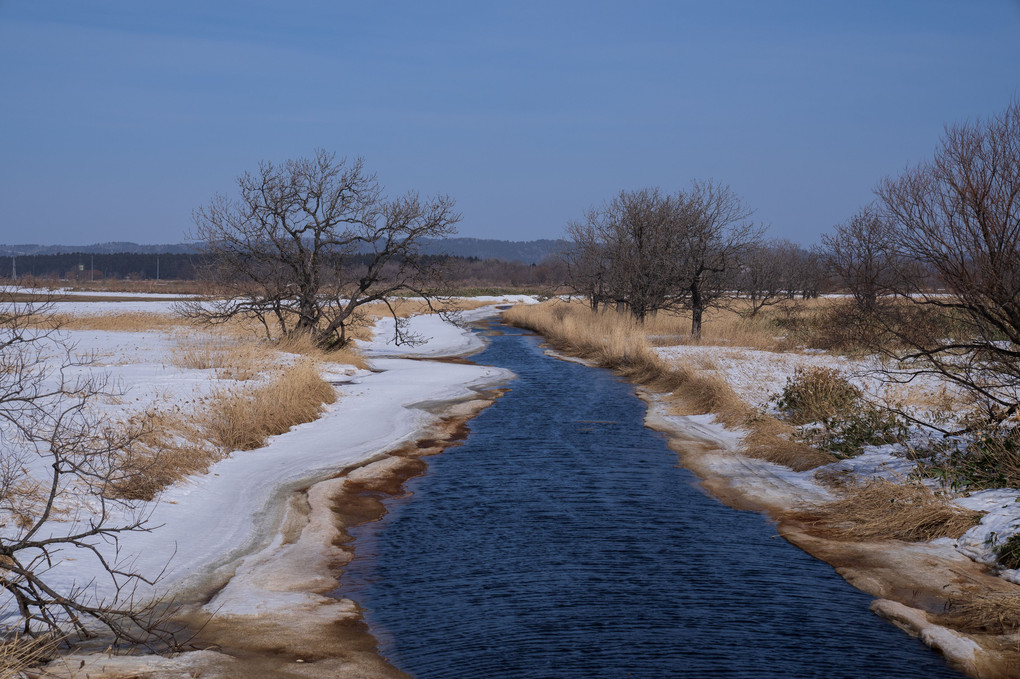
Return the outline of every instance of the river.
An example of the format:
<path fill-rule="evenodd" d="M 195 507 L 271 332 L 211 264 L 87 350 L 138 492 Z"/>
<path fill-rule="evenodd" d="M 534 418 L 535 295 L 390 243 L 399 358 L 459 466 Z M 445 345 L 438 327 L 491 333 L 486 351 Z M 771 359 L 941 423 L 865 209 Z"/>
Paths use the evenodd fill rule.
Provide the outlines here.
<path fill-rule="evenodd" d="M 642 426 L 646 407 L 630 385 L 606 371 L 546 356 L 537 336 L 494 323 L 490 346 L 473 361 L 510 369 L 518 375 L 509 392 L 470 423 L 471 432 L 463 444 L 430 459 L 427 473 L 407 482 L 408 495 L 388 501 L 385 518 L 354 529 L 356 559 L 344 571 L 340 594 L 358 601 L 386 659 L 416 678 L 537 677 L 960 677 L 934 652 L 868 611 L 870 597 L 848 585 L 833 569 L 780 539 L 766 516 L 730 509 L 703 492 L 659 434 Z"/>

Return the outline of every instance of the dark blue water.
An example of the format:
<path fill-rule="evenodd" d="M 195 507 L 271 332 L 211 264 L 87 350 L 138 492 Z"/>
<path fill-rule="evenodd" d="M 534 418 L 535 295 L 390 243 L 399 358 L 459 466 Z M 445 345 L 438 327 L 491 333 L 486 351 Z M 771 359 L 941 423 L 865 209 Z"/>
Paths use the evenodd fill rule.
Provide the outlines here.
<path fill-rule="evenodd" d="M 411 496 L 390 502 L 386 518 L 356 529 L 356 559 L 344 573 L 341 593 L 359 601 L 387 659 L 417 678 L 525 677 L 959 677 L 933 651 L 867 611 L 871 598 L 849 586 L 830 568 L 776 537 L 773 525 L 759 514 L 729 509 L 700 491 L 692 474 L 679 466 L 660 435 L 643 427 L 644 406 L 630 386 L 604 371 L 550 358 L 540 351 L 537 338 L 508 328 L 475 361 L 509 368 L 519 376 L 507 394 L 472 422 L 467 442 L 430 459 L 428 473 L 408 483 Z"/>

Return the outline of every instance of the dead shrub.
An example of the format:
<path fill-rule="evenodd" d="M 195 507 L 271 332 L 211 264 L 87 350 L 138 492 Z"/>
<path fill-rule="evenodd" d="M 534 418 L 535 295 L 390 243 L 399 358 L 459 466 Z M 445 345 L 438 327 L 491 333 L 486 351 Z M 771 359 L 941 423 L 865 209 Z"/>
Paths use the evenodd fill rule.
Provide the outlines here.
<path fill-rule="evenodd" d="M 966 633 L 977 634 L 994 634 L 998 635 L 1013 634 L 1020 630 L 1020 594 L 1009 592 L 968 592 L 959 598 L 952 600 L 947 611 L 934 617 L 937 623 Z"/>
<path fill-rule="evenodd" d="M 812 312 L 800 317 L 791 329 L 791 333 L 798 343 L 813 348 L 853 355 L 868 353 L 875 346 L 883 332 L 873 318 L 861 311 L 860 307 L 853 301 L 833 301 L 829 304 L 817 306 Z"/>
<path fill-rule="evenodd" d="M 777 406 L 793 424 L 799 425 L 826 420 L 855 406 L 861 400 L 862 392 L 852 384 L 836 369 L 817 367 L 803 369 L 798 367 L 792 376 L 788 378 L 782 392 L 776 400 Z"/>
<path fill-rule="evenodd" d="M 939 494 L 920 483 L 896 483 L 882 479 L 873 479 L 863 483 L 848 483 L 843 497 L 833 502 L 806 510 L 790 513 L 788 517 L 807 521 L 816 531 L 841 539 L 868 540 L 892 539 L 915 542 L 926 542 L 942 537 L 958 538 L 977 523 L 982 514 L 954 506 L 945 495 Z"/>

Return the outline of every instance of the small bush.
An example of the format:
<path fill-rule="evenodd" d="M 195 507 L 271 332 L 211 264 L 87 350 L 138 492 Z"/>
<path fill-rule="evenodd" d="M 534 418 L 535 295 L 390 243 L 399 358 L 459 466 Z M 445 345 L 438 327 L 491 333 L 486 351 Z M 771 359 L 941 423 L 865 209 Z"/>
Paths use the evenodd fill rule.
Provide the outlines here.
<path fill-rule="evenodd" d="M 880 445 L 902 441 L 908 432 L 902 419 L 893 413 L 865 402 L 861 391 L 836 370 L 828 368 L 810 368 L 796 371 L 776 400 L 777 405 L 794 425 L 803 425 L 817 423 L 818 427 L 802 428 L 799 438 L 810 445 L 825 449 L 841 457 L 858 456 L 866 445 Z"/>
<path fill-rule="evenodd" d="M 1016 569 L 1020 568 L 1020 532 L 1011 536 L 997 546 L 995 550 L 998 563 L 1008 569 Z"/>
<path fill-rule="evenodd" d="M 822 422 L 854 407 L 860 402 L 862 394 L 860 390 L 849 382 L 838 370 L 827 368 L 814 368 L 802 369 L 798 368 L 792 377 L 788 378 L 786 385 L 776 401 L 779 408 L 791 423 L 801 425 L 813 422 Z"/>
<path fill-rule="evenodd" d="M 902 442 L 907 436 L 907 427 L 903 420 L 896 414 L 866 403 L 860 403 L 857 409 L 824 420 L 822 428 L 801 430 L 800 438 L 807 443 L 829 451 L 840 457 L 852 457 L 860 455 L 866 445 L 880 445 Z"/>
<path fill-rule="evenodd" d="M 956 490 L 977 490 L 993 488 L 1020 488 L 1020 432 L 1015 426 L 991 427 L 972 432 L 962 445 L 953 445 L 942 442 L 932 444 L 931 449 L 917 454 L 928 459 L 921 462 L 917 470 L 920 475 L 940 480 L 946 486 Z"/>

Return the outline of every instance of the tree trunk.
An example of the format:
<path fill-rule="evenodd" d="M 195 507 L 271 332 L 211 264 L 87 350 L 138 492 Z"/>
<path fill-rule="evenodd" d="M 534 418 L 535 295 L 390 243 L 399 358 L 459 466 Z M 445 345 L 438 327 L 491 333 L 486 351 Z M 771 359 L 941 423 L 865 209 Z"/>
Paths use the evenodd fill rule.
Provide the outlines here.
<path fill-rule="evenodd" d="M 691 335 L 696 339 L 700 339 L 702 331 L 702 319 L 704 308 L 704 302 L 702 297 L 701 284 L 701 276 L 699 273 L 694 279 L 691 285 L 691 304 L 692 318 Z"/>

